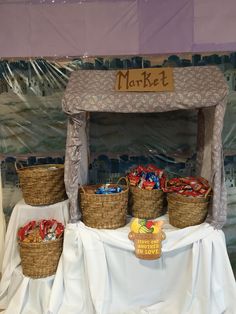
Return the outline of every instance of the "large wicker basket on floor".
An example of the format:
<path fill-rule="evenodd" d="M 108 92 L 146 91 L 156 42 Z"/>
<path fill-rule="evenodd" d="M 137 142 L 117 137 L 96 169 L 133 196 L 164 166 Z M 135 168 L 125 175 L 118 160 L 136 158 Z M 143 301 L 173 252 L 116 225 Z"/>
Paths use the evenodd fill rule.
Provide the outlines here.
<path fill-rule="evenodd" d="M 60 257 L 62 252 L 63 246 L 63 237 L 55 240 L 37 243 L 19 242 L 20 253 L 22 270 L 24 275 L 33 278 L 41 278 L 45 277 L 50 276 L 56 273 L 57 268 Z"/>
<path fill-rule="evenodd" d="M 154 219 L 164 214 L 164 194 L 162 190 L 156 190 L 158 189 L 150 190 L 140 189 L 139 187 L 135 187 L 131 186 L 130 189 L 130 193 L 129 208 L 131 215 L 138 218 L 147 219 Z"/>
<path fill-rule="evenodd" d="M 208 211 L 209 200 L 210 196 L 204 197 L 188 197 L 175 193 L 168 193 L 167 199 L 168 203 L 169 220 L 170 224 L 174 226 L 179 228 L 183 228 L 195 225 L 200 224 L 205 221 Z"/>
<path fill-rule="evenodd" d="M 56 203 L 65 200 L 67 197 L 65 189 L 64 180 L 64 165 L 60 164 L 48 164 L 46 165 L 39 165 L 35 166 L 25 167 L 18 168 L 16 164 L 16 169 L 19 176 L 20 186 L 22 190 L 24 200 L 27 204 L 32 205 L 47 205 Z"/>
<path fill-rule="evenodd" d="M 101 185 L 92 185 L 84 186 L 80 188 L 80 200 L 82 216 L 82 220 L 87 226 L 100 229 L 115 229 L 123 226 L 126 224 L 126 220 L 128 203 L 128 190 L 129 192 L 128 183 L 126 178 L 120 178 L 116 184 L 112 184 L 112 186 L 122 186 L 118 183 L 123 179 L 126 181 L 126 185 L 122 185 L 123 190 L 119 193 L 109 194 L 95 194 L 95 192 Z"/>

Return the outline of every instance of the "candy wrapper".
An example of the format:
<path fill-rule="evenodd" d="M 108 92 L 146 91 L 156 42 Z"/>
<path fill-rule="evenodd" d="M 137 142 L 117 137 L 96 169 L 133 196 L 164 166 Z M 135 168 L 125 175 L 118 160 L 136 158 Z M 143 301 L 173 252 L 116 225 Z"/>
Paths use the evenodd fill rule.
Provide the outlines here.
<path fill-rule="evenodd" d="M 99 187 L 95 192 L 95 194 L 110 194 L 119 193 L 123 190 L 122 187 L 118 186 L 117 187 L 115 186 L 109 185 L 111 184 L 106 184 L 106 185 Z"/>
<path fill-rule="evenodd" d="M 20 241 L 31 243 L 37 243 L 45 241 L 55 240 L 63 235 L 64 229 L 64 225 L 61 223 L 55 220 L 56 219 L 49 220 L 43 219 L 45 220 L 37 221 L 39 222 L 33 221 L 29 222 L 18 230 L 17 236 Z"/>
<path fill-rule="evenodd" d="M 206 196 L 210 194 L 211 188 L 208 181 L 205 179 L 201 177 L 186 177 L 182 178 L 175 178 L 171 179 L 167 182 L 166 186 L 163 190 L 164 192 L 171 193 L 176 193 L 187 196 L 194 197 L 208 197 Z"/>
<path fill-rule="evenodd" d="M 165 175 L 163 170 L 158 168 L 154 165 L 149 164 L 147 167 L 141 166 L 139 166 L 131 170 L 131 171 L 127 176 L 129 180 L 131 186 L 137 186 L 142 189 L 152 190 L 155 189 L 161 189 L 165 187 L 166 176 Z"/>

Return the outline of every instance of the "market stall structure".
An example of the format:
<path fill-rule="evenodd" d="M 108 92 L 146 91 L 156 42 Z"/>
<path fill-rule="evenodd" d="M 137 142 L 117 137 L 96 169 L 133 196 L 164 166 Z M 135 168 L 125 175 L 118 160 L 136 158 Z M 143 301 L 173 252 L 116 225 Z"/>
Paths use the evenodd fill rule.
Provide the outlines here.
<path fill-rule="evenodd" d="M 12 217 L 6 238 L 10 244 L 4 258 L 4 266 L 1 284 L 1 305 L 6 308 L 6 313 L 25 313 L 35 307 L 38 311 L 64 314 L 91 313 L 125 313 L 130 310 L 140 313 L 169 313 L 178 314 L 188 309 L 191 313 L 229 313 L 234 311 L 236 293 L 235 282 L 226 251 L 223 232 L 219 230 L 224 224 L 226 217 L 226 199 L 222 158 L 221 134 L 227 93 L 227 87 L 222 74 L 216 67 L 197 67 L 193 68 L 173 68 L 174 92 L 119 92 L 114 90 L 116 71 L 77 71 L 72 74 L 63 101 L 63 108 L 68 116 L 68 131 L 66 149 L 65 182 L 70 204 L 66 201 L 58 205 L 62 210 L 59 218 L 66 222 L 66 211 L 70 208 L 70 222 L 65 229 L 63 253 L 55 277 L 35 280 L 24 277 L 21 272 L 19 254 L 16 247 L 15 238 L 20 219 L 25 215 L 25 203 L 18 204 Z M 169 224 L 167 215 L 160 217 L 165 221 L 164 230 L 167 236 L 163 244 L 162 256 L 159 260 L 141 262 L 135 257 L 133 243 L 128 238 L 129 224 L 116 230 L 100 230 L 87 227 L 80 220 L 81 216 L 78 189 L 80 185 L 88 182 L 89 148 L 89 113 L 97 111 L 127 113 L 162 112 L 180 109 L 198 109 L 198 138 L 197 157 L 198 173 L 210 181 L 214 190 L 212 206 L 208 216 L 208 223 L 178 230 Z M 172 289 L 178 272 L 179 282 L 178 289 Z M 38 209 L 27 206 L 27 211 L 33 212 Z M 39 288 L 41 292 L 39 300 L 35 293 Z M 49 215 L 44 208 L 40 215 Z M 53 204 L 52 211 L 56 210 L 57 204 Z M 21 217 L 16 219 L 18 213 Z"/>
<path fill-rule="evenodd" d="M 183 69 L 173 69 L 175 92 L 148 93 L 120 92 L 114 90 L 116 71 L 79 71 L 72 74 L 63 101 L 63 109 L 69 115 L 65 170 L 65 181 L 70 203 L 70 220 L 65 233 L 64 249 L 54 284 L 49 307 L 52 313 L 127 313 L 132 310 L 136 313 L 170 313 L 177 314 L 185 312 L 198 313 L 227 313 L 234 312 L 236 291 L 235 282 L 226 251 L 224 236 L 220 229 L 226 220 L 226 191 L 224 185 L 224 174 L 222 156 L 221 134 L 226 103 L 227 87 L 221 72 L 216 67 L 199 67 Z M 166 111 L 192 108 L 199 110 L 198 129 L 197 158 L 198 174 L 205 177 L 211 182 L 214 191 L 211 208 L 208 215 L 208 222 L 179 230 L 169 224 L 168 215 L 160 217 L 165 221 L 164 230 L 167 238 L 163 243 L 162 257 L 157 261 L 139 261 L 134 255 L 132 242 L 128 240 L 129 224 L 116 230 L 99 230 L 86 227 L 81 221 L 78 187 L 88 182 L 89 139 L 88 134 L 88 113 L 97 111 L 127 113 Z M 172 288 L 178 272 L 178 287 Z M 60 296 L 61 304 L 55 302 Z M 58 290 L 59 285 L 64 290 Z"/>
<path fill-rule="evenodd" d="M 61 314 L 94 313 L 155 313 L 177 314 L 185 312 L 210 314 L 235 312 L 235 283 L 229 263 L 221 228 L 226 221 L 226 194 L 224 183 L 221 137 L 227 90 L 222 74 L 214 67 L 174 69 L 175 91 L 162 93 L 120 93 L 114 91 L 115 72 L 79 72 L 72 75 L 64 100 L 64 110 L 69 116 L 65 181 L 70 202 L 70 223 L 66 228 L 63 254 L 55 277 L 35 281 L 22 275 L 16 240 L 17 227 L 28 218 L 42 218 L 48 215 L 53 215 L 67 222 L 68 202 L 53 206 L 50 210 L 40 211 L 21 202 L 15 207 L 6 236 L 6 253 L 4 257 L 0 296 L 2 306 L 7 308 L 5 313 L 57 313 Z M 133 244 L 127 239 L 129 226 L 116 230 L 99 230 L 87 228 L 80 220 L 81 216 L 79 201 L 78 186 L 88 182 L 89 147 L 88 140 L 89 112 L 99 111 L 124 113 L 159 112 L 189 108 L 198 110 L 199 120 L 198 124 L 197 171 L 211 182 L 214 193 L 207 223 L 198 226 L 177 230 L 169 225 L 168 216 L 164 216 L 167 239 L 163 245 L 163 256 L 159 261 L 141 263 L 133 254 Z M 234 26 L 235 20 L 235 5 L 232 0 L 220 1 L 144 1 L 140 0 L 114 1 L 101 0 L 77 1 L 38 0 L 26 1 L 2 2 L 0 12 L 1 28 L 0 37 L 3 43 L 0 48 L 1 57 L 76 56 L 90 56 L 139 55 L 184 52 L 234 51 L 236 46 Z M 177 281 L 178 287 L 172 287 Z"/>
<path fill-rule="evenodd" d="M 88 183 L 89 137 L 88 132 L 88 112 L 138 113 L 153 112 L 162 112 L 183 109 L 198 109 L 197 169 L 197 174 L 202 176 L 209 180 L 214 191 L 211 211 L 209 215 L 209 221 L 217 228 L 221 228 L 226 220 L 226 191 L 224 183 L 224 176 L 221 135 L 226 104 L 226 98 L 228 89 L 223 75 L 217 67 L 191 67 L 187 68 L 173 68 L 174 92 L 120 92 L 115 90 L 116 71 L 78 71 L 73 73 L 68 84 L 63 101 L 63 109 L 69 117 L 66 150 L 65 173 L 65 182 L 70 203 L 70 218 L 72 222 L 78 221 L 81 217 L 78 198 L 78 185 Z"/>

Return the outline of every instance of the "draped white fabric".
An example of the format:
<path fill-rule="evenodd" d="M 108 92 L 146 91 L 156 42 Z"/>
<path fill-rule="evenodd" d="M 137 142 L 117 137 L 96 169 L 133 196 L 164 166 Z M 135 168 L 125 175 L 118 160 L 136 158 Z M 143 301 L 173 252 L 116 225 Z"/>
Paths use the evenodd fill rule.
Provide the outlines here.
<path fill-rule="evenodd" d="M 134 245 L 128 238 L 129 224 L 116 230 L 99 230 L 86 227 L 82 222 L 75 224 L 67 224 L 65 232 L 63 253 L 55 276 L 35 280 L 25 277 L 22 273 L 16 239 L 16 232 L 19 226 L 31 219 L 39 219 L 43 217 L 55 218 L 65 223 L 68 218 L 68 201 L 61 202 L 44 208 L 32 207 L 21 201 L 14 209 L 6 236 L 6 251 L 4 256 L 3 273 L 0 289 L 0 308 L 5 308 L 4 314 L 156 314 L 223 314 L 236 314 L 236 285 L 227 254 L 223 232 L 215 229 L 207 223 L 200 225 L 179 230 L 169 225 L 167 215 L 160 218 L 165 220 L 164 230 L 167 237 L 163 244 L 163 254 L 159 260 L 147 261 L 136 258 L 134 254 Z"/>
<path fill-rule="evenodd" d="M 49 219 L 56 219 L 64 224 L 68 221 L 68 200 L 51 205 L 38 207 L 27 205 L 22 199 L 14 208 L 8 226 L 5 241 L 5 248 L 2 271 L 2 277 L 0 285 L 0 308 L 5 308 L 10 304 L 11 310 L 14 303 L 17 309 L 20 303 L 19 302 L 26 294 L 37 293 L 37 289 L 33 288 L 32 292 L 28 290 L 36 285 L 31 282 L 38 282 L 25 277 L 19 274 L 20 269 L 17 273 L 16 268 L 20 265 L 20 257 L 17 242 L 17 229 L 32 220 Z M 34 303 L 34 299 L 30 297 L 23 302 L 29 301 Z M 13 295 L 20 299 L 16 302 L 13 301 Z M 45 285 L 41 281 L 39 281 L 39 285 Z M 16 311 L 12 311 L 11 314 L 16 314 Z M 21 312 L 24 313 L 28 313 L 32 314 L 34 312 Z"/>
<path fill-rule="evenodd" d="M 179 230 L 169 225 L 167 216 L 165 216 L 165 230 L 167 237 L 163 244 L 163 255 L 159 260 L 149 261 L 140 260 L 135 257 L 133 252 L 134 248 L 133 243 L 128 239 L 129 225 L 116 230 L 99 230 L 88 228 L 81 222 L 77 224 L 68 224 L 66 229 L 63 255 L 55 279 L 50 300 L 49 313 L 92 314 L 178 314 L 183 313 L 200 314 L 229 314 L 236 313 L 236 285 L 226 250 L 224 235 L 222 231 L 214 230 L 208 223 Z"/>
<path fill-rule="evenodd" d="M 54 278 L 54 275 L 46 278 L 38 279 L 33 280 L 27 277 L 22 274 L 21 265 L 14 270 L 12 275 L 11 280 L 8 291 L 8 304 L 7 309 L 2 313 L 7 314 L 42 314 L 47 313 L 48 303 L 49 303 L 51 290 Z"/>

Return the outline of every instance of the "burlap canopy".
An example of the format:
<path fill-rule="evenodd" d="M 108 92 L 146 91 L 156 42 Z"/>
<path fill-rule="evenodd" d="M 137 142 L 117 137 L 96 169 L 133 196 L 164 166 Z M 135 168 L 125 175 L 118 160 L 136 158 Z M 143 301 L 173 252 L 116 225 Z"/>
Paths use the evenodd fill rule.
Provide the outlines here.
<path fill-rule="evenodd" d="M 160 112 L 184 109 L 198 109 L 197 167 L 197 174 L 206 178 L 210 181 L 214 191 L 208 219 L 216 228 L 221 228 L 226 220 L 226 210 L 227 206 L 224 180 L 223 157 L 221 136 L 228 89 L 222 73 L 217 67 L 199 67 L 173 68 L 175 92 L 118 92 L 114 90 L 116 71 L 81 70 L 72 73 L 63 100 L 63 109 L 69 117 L 66 150 L 65 173 L 65 181 L 67 193 L 70 200 L 70 222 L 76 222 L 81 218 L 78 190 L 79 185 L 87 183 L 88 179 L 88 169 L 89 147 L 87 112 L 106 112 L 129 113 Z"/>

